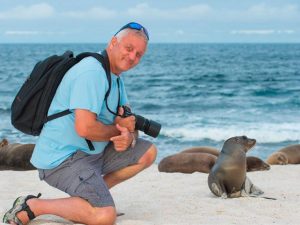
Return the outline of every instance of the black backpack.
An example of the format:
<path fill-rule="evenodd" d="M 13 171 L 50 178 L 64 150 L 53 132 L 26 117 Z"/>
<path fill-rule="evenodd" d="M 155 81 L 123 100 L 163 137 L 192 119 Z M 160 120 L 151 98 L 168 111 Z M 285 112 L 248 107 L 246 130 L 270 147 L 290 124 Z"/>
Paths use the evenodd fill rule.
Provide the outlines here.
<path fill-rule="evenodd" d="M 111 79 L 109 61 L 106 51 L 102 52 L 102 54 L 87 52 L 82 53 L 74 57 L 73 51 L 66 51 L 62 56 L 54 55 L 49 57 L 44 60 L 37 63 L 31 73 L 17 94 L 11 106 L 11 121 L 13 126 L 24 133 L 35 136 L 39 135 L 44 124 L 49 121 L 72 113 L 69 109 L 63 111 L 49 116 L 47 116 L 48 110 L 58 87 L 66 72 L 74 65 L 82 60 L 83 58 L 91 56 L 97 59 L 102 65 L 106 73 L 109 85 L 109 88 L 105 96 L 105 101 L 109 95 L 111 84 Z M 91 151 L 95 149 L 90 140 L 86 140 Z"/>

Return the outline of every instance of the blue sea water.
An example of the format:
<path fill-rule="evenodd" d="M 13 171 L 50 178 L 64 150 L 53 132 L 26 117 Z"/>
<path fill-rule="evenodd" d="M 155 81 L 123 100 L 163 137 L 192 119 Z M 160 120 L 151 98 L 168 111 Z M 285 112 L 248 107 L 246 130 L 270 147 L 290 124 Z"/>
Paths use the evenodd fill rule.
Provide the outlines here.
<path fill-rule="evenodd" d="M 287 145 L 300 143 L 300 44 L 150 44 L 147 52 L 139 65 L 134 69 L 123 74 L 129 98 L 134 112 L 162 124 L 162 129 L 159 137 L 155 139 L 142 134 L 142 136 L 153 141 L 158 147 L 159 151 L 157 162 L 166 156 L 193 146 L 210 146 L 221 149 L 225 140 L 233 136 L 246 135 L 257 140 L 257 144 L 248 154 L 265 158 L 274 151 Z M 105 45 L 101 44 L 0 44 L 0 138 L 7 138 L 10 142 L 35 143 L 36 137 L 25 135 L 13 128 L 10 122 L 10 105 L 20 87 L 37 61 L 53 54 L 60 54 L 67 50 L 73 50 L 76 54 L 85 51 L 98 51 L 104 49 Z"/>

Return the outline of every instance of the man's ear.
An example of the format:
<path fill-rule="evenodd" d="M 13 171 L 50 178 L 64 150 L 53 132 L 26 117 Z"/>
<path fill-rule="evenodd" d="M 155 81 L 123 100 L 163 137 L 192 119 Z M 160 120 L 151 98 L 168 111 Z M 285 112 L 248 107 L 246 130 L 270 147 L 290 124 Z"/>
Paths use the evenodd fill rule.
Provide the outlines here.
<path fill-rule="evenodd" d="M 109 45 L 110 50 L 111 49 L 116 45 L 118 41 L 116 37 L 113 37 L 110 42 Z"/>

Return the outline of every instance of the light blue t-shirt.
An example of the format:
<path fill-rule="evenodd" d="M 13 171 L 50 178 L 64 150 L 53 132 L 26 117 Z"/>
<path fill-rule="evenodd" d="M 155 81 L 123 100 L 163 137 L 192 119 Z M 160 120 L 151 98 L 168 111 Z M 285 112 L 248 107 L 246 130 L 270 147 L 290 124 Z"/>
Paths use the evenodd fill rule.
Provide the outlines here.
<path fill-rule="evenodd" d="M 80 137 L 75 130 L 75 122 L 74 109 L 85 109 L 97 114 L 97 119 L 103 123 L 108 125 L 113 123 L 115 116 L 107 110 L 104 98 L 109 86 L 105 71 L 100 63 L 94 57 L 87 57 L 73 67 L 66 73 L 59 86 L 53 99 L 49 109 L 48 116 L 65 110 L 69 109 L 74 113 L 52 120 L 45 124 L 38 139 L 30 162 L 36 167 L 42 169 L 51 169 L 57 166 L 79 149 L 89 154 L 97 154 L 103 151 L 108 142 L 92 142 L 95 148 L 94 152 L 90 150 L 84 138 Z M 111 110 L 116 112 L 118 101 L 118 89 L 117 80 L 118 76 L 111 74 L 111 88 L 108 100 L 108 105 Z M 127 97 L 123 81 L 119 76 L 120 92 L 120 104 L 124 105 L 128 103 Z"/>

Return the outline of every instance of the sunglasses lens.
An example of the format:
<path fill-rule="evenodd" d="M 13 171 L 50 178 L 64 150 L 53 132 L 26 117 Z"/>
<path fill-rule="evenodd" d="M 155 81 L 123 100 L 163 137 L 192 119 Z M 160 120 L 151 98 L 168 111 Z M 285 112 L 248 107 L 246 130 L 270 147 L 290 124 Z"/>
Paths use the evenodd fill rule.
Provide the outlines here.
<path fill-rule="evenodd" d="M 140 24 L 135 23 L 131 23 L 130 22 L 129 27 L 133 29 L 140 30 L 143 28 Z"/>
<path fill-rule="evenodd" d="M 128 28 L 134 29 L 137 30 L 142 30 L 145 34 L 148 40 L 149 40 L 149 35 L 146 29 L 146 28 L 139 24 L 134 22 L 132 22 L 122 27 L 115 35 L 119 33 L 120 31 L 125 29 Z"/>
<path fill-rule="evenodd" d="M 130 28 L 138 30 L 143 30 L 143 31 L 145 34 L 148 40 L 149 40 L 149 36 L 147 31 L 146 28 L 141 25 L 137 23 L 130 23 L 129 26 Z"/>

